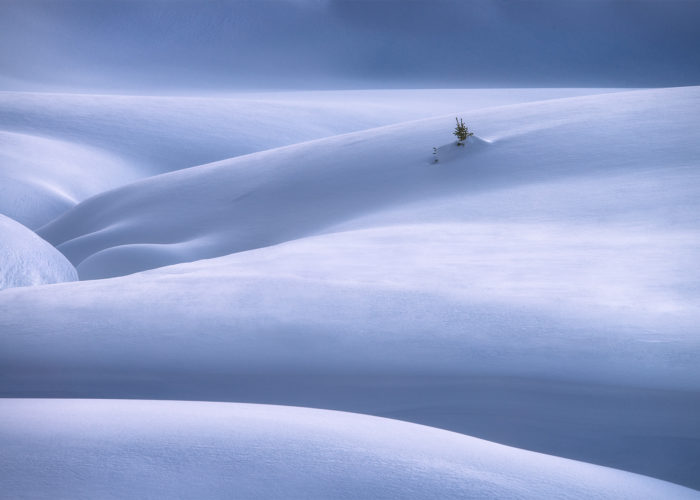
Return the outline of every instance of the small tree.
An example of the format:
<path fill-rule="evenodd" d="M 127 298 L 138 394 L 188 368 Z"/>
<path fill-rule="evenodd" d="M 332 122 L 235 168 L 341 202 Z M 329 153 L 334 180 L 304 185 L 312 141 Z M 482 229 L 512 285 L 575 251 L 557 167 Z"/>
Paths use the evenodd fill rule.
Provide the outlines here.
<path fill-rule="evenodd" d="M 456 118 L 456 123 L 457 123 L 455 131 L 453 133 L 458 139 L 457 146 L 463 146 L 468 137 L 473 136 L 473 133 L 468 131 L 468 127 L 466 126 L 461 118 Z"/>

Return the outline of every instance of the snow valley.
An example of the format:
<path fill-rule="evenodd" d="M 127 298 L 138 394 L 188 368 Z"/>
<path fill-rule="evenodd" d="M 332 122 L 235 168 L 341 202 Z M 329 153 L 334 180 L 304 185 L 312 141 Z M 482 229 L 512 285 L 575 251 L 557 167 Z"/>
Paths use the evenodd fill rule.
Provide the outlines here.
<path fill-rule="evenodd" d="M 597 89 L 412 90 L 275 92 L 214 97 L 150 97 L 0 92 L 0 285 L 0 481 L 6 498 L 230 498 L 233 490 L 242 498 L 699 498 L 700 440 L 700 265 L 700 145 L 693 132 L 700 116 L 700 86 L 641 90 Z M 463 117 L 475 134 L 460 148 L 452 135 L 455 116 Z"/>

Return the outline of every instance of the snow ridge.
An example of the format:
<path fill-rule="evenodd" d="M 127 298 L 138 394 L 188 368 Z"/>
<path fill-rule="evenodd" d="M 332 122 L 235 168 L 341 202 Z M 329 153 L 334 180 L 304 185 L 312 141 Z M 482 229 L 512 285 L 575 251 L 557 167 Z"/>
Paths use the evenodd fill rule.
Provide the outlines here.
<path fill-rule="evenodd" d="M 700 110 L 700 87 L 625 92 L 510 104 L 486 92 L 435 92 L 447 115 L 431 116 L 430 91 L 398 93 L 387 109 L 385 93 L 286 95 L 249 100 L 56 96 L 42 116 L 46 96 L 26 95 L 7 98 L 7 131 L 0 134 L 20 164 L 7 163 L 17 198 L 0 207 L 43 225 L 37 235 L 7 217 L 0 217 L 0 265 L 0 277 L 12 286 L 76 280 L 76 269 L 84 281 L 2 290 L 0 302 L 0 481 L 11 498 L 188 497 L 336 498 L 698 498 L 700 493 L 665 481 L 697 488 L 700 451 L 699 281 L 700 146 L 693 133 Z M 230 124 L 227 113 L 260 107 L 268 118 L 284 110 L 301 125 L 286 137 L 264 137 L 271 123 L 252 114 Z M 448 143 L 456 114 L 478 134 L 465 148 Z M 455 113 L 453 100 L 472 95 L 495 108 L 464 101 L 464 113 Z M 81 175 L 84 170 L 108 172 L 106 191 L 98 175 Z M 205 155 L 227 153 L 236 157 L 208 163 Z M 422 95 L 416 114 L 400 111 Z M 325 117 L 318 127 L 302 125 L 309 118 Z M 440 161 L 433 163 L 432 148 L 439 147 Z"/>

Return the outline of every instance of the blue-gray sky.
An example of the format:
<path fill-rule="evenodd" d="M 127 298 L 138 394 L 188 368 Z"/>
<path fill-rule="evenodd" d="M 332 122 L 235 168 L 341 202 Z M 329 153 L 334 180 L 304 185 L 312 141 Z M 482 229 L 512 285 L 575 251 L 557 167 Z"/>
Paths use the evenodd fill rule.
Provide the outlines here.
<path fill-rule="evenodd" d="M 237 0 L 0 0 L 0 89 L 137 91 L 160 90 L 217 90 L 271 88 L 477 87 L 556 86 L 674 86 L 700 84 L 700 1 L 688 0 Z"/>

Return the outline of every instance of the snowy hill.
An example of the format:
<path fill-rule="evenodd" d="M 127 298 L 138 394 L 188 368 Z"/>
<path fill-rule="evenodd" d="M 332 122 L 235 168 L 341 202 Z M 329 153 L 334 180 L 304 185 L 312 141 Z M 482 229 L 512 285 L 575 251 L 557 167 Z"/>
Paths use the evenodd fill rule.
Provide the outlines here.
<path fill-rule="evenodd" d="M 459 105 L 469 109 L 558 97 L 605 92 L 605 89 L 514 89 L 510 90 L 423 90 L 391 91 L 240 93 L 226 97 L 162 97 L 0 92 L 0 212 L 34 229 L 46 223 L 77 203 L 91 196 L 142 177 L 279 146 L 402 121 L 450 113 Z"/>
<path fill-rule="evenodd" d="M 30 230 L 13 220 L 0 214 L 0 289 L 70 281 L 78 280 L 76 269 L 58 251 Z"/>
<path fill-rule="evenodd" d="M 481 215 L 509 204 L 511 215 L 531 210 L 530 196 L 522 190 L 536 185 L 546 197 L 558 198 L 560 207 L 552 213 L 577 212 L 579 223 L 595 223 L 601 218 L 612 219 L 634 210 L 658 173 L 672 186 L 678 186 L 689 205 L 673 206 L 666 197 L 664 208 L 687 215 L 697 206 L 695 162 L 700 150 L 692 132 L 700 106 L 700 87 L 638 91 L 507 106 L 468 113 L 468 124 L 478 133 L 474 143 L 450 159 L 447 150 L 453 118 L 435 118 L 364 131 L 253 154 L 148 179 L 99 196 L 80 205 L 40 230 L 40 234 L 59 248 L 74 263 L 83 279 L 120 275 L 169 264 L 228 254 L 316 234 L 352 219 L 410 203 L 444 204 L 448 197 L 460 204 L 470 197 L 493 193 L 490 204 L 477 207 Z M 606 181 L 614 175 L 618 188 L 631 192 L 603 210 L 597 203 L 599 189 L 611 190 Z M 671 216 L 649 202 L 657 217 L 639 223 L 668 225 Z M 447 220 L 473 221 L 474 213 L 444 209 Z M 562 189 L 580 193 L 574 205 L 559 194 Z M 432 146 L 441 146 L 443 161 L 432 165 Z M 513 202 L 509 190 L 520 189 L 522 203 Z M 403 222 L 421 223 L 421 215 L 415 212 Z M 500 221 L 500 217 L 481 217 Z"/>
<path fill-rule="evenodd" d="M 161 499 L 494 499 L 700 499 L 700 47 L 700 2 L 633 0 L 507 2 L 490 0 L 177 0 L 25 0 L 0 2 L 0 351 L 0 500 Z M 462 122 L 472 134 L 459 144 L 460 129 Z"/>
<path fill-rule="evenodd" d="M 693 240 L 681 234 L 632 232 L 556 225 L 423 224 L 333 233 L 248 252 L 121 277 L 31 290 L 7 290 L 0 299 L 0 307 L 8 310 L 0 321 L 0 330 L 14 333 L 3 338 L 0 362 L 6 368 L 0 391 L 1 395 L 194 399 L 283 403 L 385 415 L 446 428 L 532 449 L 696 485 L 697 450 L 698 370 L 697 324 L 699 320 Z"/>
<path fill-rule="evenodd" d="M 647 474 L 697 487 L 699 387 L 697 326 L 700 322 L 698 248 L 698 143 L 692 134 L 700 88 L 681 88 L 631 92 L 500 107 L 470 114 L 467 121 L 480 137 L 463 149 L 445 145 L 454 118 L 430 119 L 328 138 L 153 177 L 92 198 L 40 231 L 78 264 L 85 277 L 125 273 L 184 260 L 198 261 L 112 279 L 6 291 L 0 296 L 2 343 L 0 362 L 5 369 L 0 391 L 3 396 L 158 398 L 261 402 L 339 409 L 393 417 L 446 428 L 529 449 Z M 442 146 L 442 160 L 432 164 L 431 145 Z"/>
<path fill-rule="evenodd" d="M 15 499 L 30 498 L 80 499 L 85 498 L 232 498 L 245 498 L 336 499 L 519 498 L 682 499 L 700 498 L 699 492 L 642 476 L 511 448 L 458 434 L 402 422 L 352 414 L 290 407 L 190 402 L 82 400 L 7 400 L 0 400 L 0 475 L 4 495 Z"/>
<path fill-rule="evenodd" d="M 698 332 L 700 321 L 698 191 L 700 147 L 692 132 L 700 109 L 700 87 L 636 91 L 498 106 L 463 114 L 476 136 L 464 149 L 451 144 L 454 115 L 418 120 L 299 143 L 142 179 L 87 199 L 38 231 L 74 262 L 83 278 L 119 277 L 0 292 L 0 396 L 202 400 L 281 404 L 341 410 L 383 416 L 444 428 L 508 445 L 653 476 L 697 488 L 700 463 Z M 142 142 L 156 144 L 152 150 L 120 148 L 139 134 L 128 132 L 110 146 L 83 126 L 54 141 L 84 147 L 137 170 L 152 151 L 163 169 L 176 134 Z M 113 131 L 97 113 L 95 130 Z M 204 140 L 191 151 L 204 153 L 212 144 Z M 432 147 L 439 147 L 439 162 L 433 163 Z"/>

